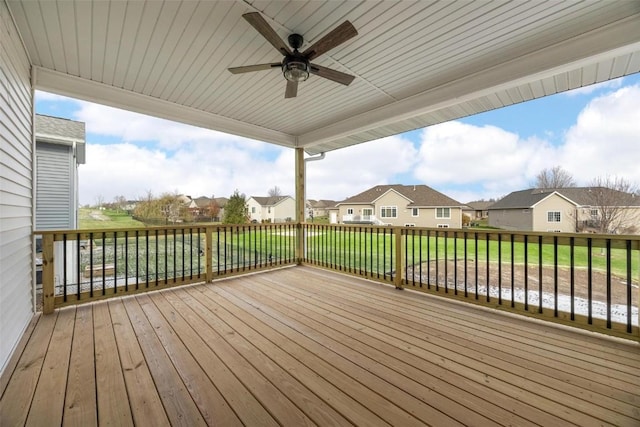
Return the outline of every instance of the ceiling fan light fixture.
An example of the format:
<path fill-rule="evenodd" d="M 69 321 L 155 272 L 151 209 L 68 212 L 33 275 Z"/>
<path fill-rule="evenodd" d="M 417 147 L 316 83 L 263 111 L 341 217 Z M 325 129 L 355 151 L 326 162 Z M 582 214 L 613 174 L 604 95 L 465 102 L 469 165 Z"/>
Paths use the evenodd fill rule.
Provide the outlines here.
<path fill-rule="evenodd" d="M 282 67 L 284 76 L 286 80 L 296 82 L 306 81 L 309 76 L 309 69 L 308 64 L 306 61 L 294 59 L 289 60 L 285 60 Z"/>

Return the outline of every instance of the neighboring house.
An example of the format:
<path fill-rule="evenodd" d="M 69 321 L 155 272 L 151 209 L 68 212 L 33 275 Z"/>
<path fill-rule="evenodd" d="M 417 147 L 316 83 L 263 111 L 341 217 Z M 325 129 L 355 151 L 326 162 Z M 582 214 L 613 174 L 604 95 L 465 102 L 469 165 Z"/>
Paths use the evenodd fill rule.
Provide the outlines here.
<path fill-rule="evenodd" d="M 36 158 L 35 167 L 36 171 L 35 226 L 36 230 L 78 229 L 78 207 L 79 203 L 78 192 L 79 187 L 78 176 L 78 165 L 85 163 L 85 124 L 82 122 L 36 114 L 35 119 Z M 66 253 L 72 255 L 67 257 L 67 283 L 73 283 L 77 281 L 76 273 L 77 267 L 75 263 L 77 258 L 74 254 L 76 247 L 69 241 Z M 62 283 L 63 261 L 62 257 L 56 257 L 56 283 Z M 54 246 L 55 253 L 62 253 L 62 242 L 56 242 Z M 40 242 L 36 242 L 36 252 L 40 251 Z M 35 257 L 41 262 L 40 254 Z"/>
<path fill-rule="evenodd" d="M 612 232 L 633 234 L 640 232 L 640 197 L 601 187 L 574 187 L 555 189 L 530 189 L 513 192 L 489 207 L 489 226 L 510 230 L 556 232 L 567 232 L 572 233 L 585 231 L 598 232 L 598 226 L 603 215 L 608 215 L 613 210 L 617 211 L 618 219 L 616 229 L 607 231 Z M 597 201 L 596 192 L 610 194 L 610 206 L 606 206 Z"/>
<path fill-rule="evenodd" d="M 219 209 L 217 216 L 214 217 L 214 221 L 219 222 L 221 221 L 224 216 L 224 211 L 229 199 L 225 197 L 218 197 L 213 199 Z"/>
<path fill-rule="evenodd" d="M 335 207 L 337 202 L 333 200 L 313 200 L 311 199 L 307 201 L 307 212 L 306 214 L 308 218 L 313 218 L 329 216 L 330 209 Z"/>
<path fill-rule="evenodd" d="M 458 228 L 462 228 L 462 210 L 463 204 L 425 185 L 378 185 L 359 194 L 336 204 L 338 211 L 337 216 L 338 222 L 347 224 L 352 223 L 403 226 Z"/>
<path fill-rule="evenodd" d="M 471 220 L 477 220 L 484 219 L 488 217 L 489 212 L 488 208 L 495 202 L 492 201 L 474 201 L 466 204 L 463 210 L 463 214 L 468 215 Z"/>
<path fill-rule="evenodd" d="M 264 197 L 252 196 L 247 201 L 248 214 L 251 222 L 289 222 L 295 220 L 295 199 L 290 196 L 282 196 Z"/>

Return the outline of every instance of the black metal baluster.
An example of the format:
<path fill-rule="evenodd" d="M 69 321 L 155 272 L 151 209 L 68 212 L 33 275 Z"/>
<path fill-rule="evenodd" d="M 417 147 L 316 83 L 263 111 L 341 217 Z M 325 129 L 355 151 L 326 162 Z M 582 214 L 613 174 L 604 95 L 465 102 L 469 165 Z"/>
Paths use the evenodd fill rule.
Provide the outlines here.
<path fill-rule="evenodd" d="M 437 229 L 435 232 L 435 281 L 436 291 L 439 291 L 439 237 L 439 233 Z"/>
<path fill-rule="evenodd" d="M 528 310 L 528 247 L 528 235 L 524 235 L 524 239 L 524 294 L 525 292 L 524 298 L 525 310 Z M 511 253 L 511 291 L 513 295 L 514 290 L 514 235 L 511 235 L 511 246 L 512 244 Z M 514 305 L 512 302 L 512 308 Z"/>
<path fill-rule="evenodd" d="M 63 289 L 63 299 L 66 303 L 67 299 L 67 234 L 63 232 L 63 281 L 62 285 Z M 55 289 L 54 291 L 54 296 L 55 294 Z"/>
<path fill-rule="evenodd" d="M 431 230 L 427 230 L 427 288 L 430 289 L 431 279 Z"/>
<path fill-rule="evenodd" d="M 93 297 L 94 295 L 93 272 L 94 274 L 93 264 L 94 266 L 93 259 L 93 232 L 91 232 L 90 234 L 89 232 L 89 237 L 90 267 L 90 297 Z"/>
<path fill-rule="evenodd" d="M 592 324 L 593 319 L 592 316 L 592 288 L 593 284 L 592 279 L 592 246 L 593 244 L 591 236 L 587 240 L 587 247 L 588 255 L 587 253 L 588 275 L 588 290 L 587 288 L 588 294 L 588 324 Z"/>
<path fill-rule="evenodd" d="M 468 297 L 468 234 L 465 230 L 465 232 L 463 232 L 464 244 L 464 292 L 465 298 Z"/>
<path fill-rule="evenodd" d="M 139 288 L 139 230 L 135 230 L 135 246 L 136 252 L 135 256 L 136 264 L 135 262 L 136 280 L 135 282 L 137 291 Z"/>
<path fill-rule="evenodd" d="M 574 237 L 570 237 L 570 296 L 571 300 L 570 303 L 570 318 L 572 321 L 575 320 L 575 300 L 574 302 L 575 296 L 575 254 Z"/>
<path fill-rule="evenodd" d="M 626 331 L 631 334 L 632 330 L 632 266 L 632 244 L 631 240 L 626 240 L 626 274 L 627 278 L 626 289 L 626 307 L 627 305 L 626 324 L 627 324 Z"/>
<path fill-rule="evenodd" d="M 606 322 L 606 326 L 609 330 L 611 327 L 611 308 L 612 302 L 611 285 L 612 281 L 611 268 L 611 239 L 607 238 L 606 241 L 606 291 L 607 307 Z"/>
<path fill-rule="evenodd" d="M 155 286 L 157 287 L 159 284 L 159 252 L 159 231 L 156 227 L 154 235 L 155 239 L 155 257 L 154 255 L 155 261 Z"/>
<path fill-rule="evenodd" d="M 82 279 L 81 272 L 81 234 L 77 233 L 76 236 L 76 271 L 77 277 L 76 275 L 77 287 L 77 299 L 80 300 L 81 290 L 81 283 Z"/>
<path fill-rule="evenodd" d="M 516 236 L 512 234 L 511 237 L 511 302 L 511 307 L 516 307 L 515 299 L 516 301 L 515 292 L 515 250 Z M 529 291 L 527 288 L 527 273 L 525 269 L 524 280 L 525 285 L 524 288 L 524 309 L 529 311 Z M 524 255 L 527 256 L 527 240 L 525 235 L 524 251 Z M 525 261 L 523 265 L 527 265 L 527 261 Z"/>
<path fill-rule="evenodd" d="M 173 240 L 173 283 L 177 283 L 177 241 L 176 228 L 172 228 Z"/>
<path fill-rule="evenodd" d="M 477 300 L 479 299 L 478 292 L 478 233 L 474 231 L 474 242 L 475 250 L 474 254 L 475 258 L 474 262 L 475 266 L 475 299 Z"/>
<path fill-rule="evenodd" d="M 106 233 L 102 231 L 102 295 L 106 295 Z"/>
<path fill-rule="evenodd" d="M 502 234 L 498 232 L 498 290 L 498 301 L 499 305 L 502 305 Z M 511 294 L 511 302 L 514 298 L 513 292 Z"/>
<path fill-rule="evenodd" d="M 164 281 L 165 285 L 168 284 L 168 251 L 169 247 L 168 240 L 168 229 L 165 228 L 164 231 Z"/>
<path fill-rule="evenodd" d="M 145 229 L 145 252 L 146 250 L 145 257 L 145 280 L 146 286 L 144 287 L 148 288 L 149 286 L 149 231 Z"/>
<path fill-rule="evenodd" d="M 490 256 L 489 252 L 490 244 L 490 237 L 488 232 L 485 236 L 485 241 L 486 249 L 485 247 L 486 269 L 486 302 L 490 302 Z"/>
<path fill-rule="evenodd" d="M 557 236 L 553 236 L 554 254 L 554 317 L 558 317 L 558 241 Z"/>
<path fill-rule="evenodd" d="M 118 272 L 118 266 L 117 259 L 118 261 L 117 252 L 117 232 L 113 232 L 113 237 L 114 257 L 113 255 L 114 263 L 114 294 L 117 293 L 118 288 L 117 284 Z"/>
<path fill-rule="evenodd" d="M 445 293 L 448 293 L 448 231 L 445 230 L 444 233 L 444 277 Z"/>
<path fill-rule="evenodd" d="M 458 269 L 457 255 L 458 247 L 457 249 L 458 232 L 454 230 L 454 251 L 453 249 L 454 255 L 454 280 L 453 278 L 454 284 L 454 295 L 458 295 L 458 287 L 457 289 L 458 281 L 458 273 L 457 269 Z"/>
<path fill-rule="evenodd" d="M 538 241 L 538 264 L 539 286 L 539 302 L 538 313 L 543 313 L 543 262 L 542 264 L 543 258 L 543 253 L 542 236 L 539 236 Z"/>

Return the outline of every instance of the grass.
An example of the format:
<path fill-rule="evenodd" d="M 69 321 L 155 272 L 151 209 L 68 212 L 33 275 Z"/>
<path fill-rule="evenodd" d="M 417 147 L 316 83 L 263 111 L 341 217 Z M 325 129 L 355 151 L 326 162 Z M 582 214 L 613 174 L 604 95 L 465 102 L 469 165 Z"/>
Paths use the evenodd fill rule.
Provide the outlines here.
<path fill-rule="evenodd" d="M 145 224 L 139 221 L 133 219 L 130 215 L 123 211 L 118 211 L 106 209 L 104 210 L 88 208 L 79 208 L 79 229 L 83 230 L 94 229 L 134 228 L 145 228 Z"/>

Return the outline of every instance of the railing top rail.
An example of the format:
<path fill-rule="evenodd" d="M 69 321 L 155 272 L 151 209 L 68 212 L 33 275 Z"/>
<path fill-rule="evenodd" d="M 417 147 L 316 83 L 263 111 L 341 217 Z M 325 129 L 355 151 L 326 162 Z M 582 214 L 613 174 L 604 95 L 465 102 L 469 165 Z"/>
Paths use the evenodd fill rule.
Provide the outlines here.
<path fill-rule="evenodd" d="M 171 230 L 215 229 L 260 228 L 276 228 L 284 226 L 294 227 L 296 223 L 259 223 L 257 224 L 181 224 L 162 226 L 128 227 L 126 228 L 105 228 L 83 229 L 69 229 L 47 230 L 35 230 L 32 234 L 39 235 L 49 235 L 72 234 L 106 233 L 140 231 Z"/>

